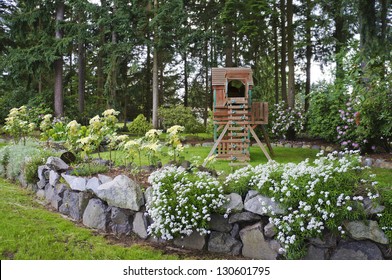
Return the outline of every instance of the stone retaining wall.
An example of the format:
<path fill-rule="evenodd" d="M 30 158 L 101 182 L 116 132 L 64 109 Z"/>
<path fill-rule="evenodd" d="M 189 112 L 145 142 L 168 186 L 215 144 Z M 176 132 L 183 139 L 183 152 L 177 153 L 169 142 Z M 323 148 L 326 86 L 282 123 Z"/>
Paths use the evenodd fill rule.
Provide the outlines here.
<path fill-rule="evenodd" d="M 45 165 L 38 168 L 38 183 L 31 185 L 24 184 L 21 176 L 20 180 L 23 186 L 30 188 L 36 192 L 37 197 L 49 204 L 59 212 L 76 221 L 82 222 L 87 227 L 118 235 L 125 235 L 136 234 L 139 238 L 155 242 L 163 242 L 148 235 L 147 228 L 153 222 L 145 214 L 145 202 L 149 201 L 151 192 L 149 188 L 143 192 L 141 186 L 123 174 L 113 178 L 103 175 L 91 178 L 85 178 L 66 175 L 67 166 L 60 158 L 50 157 Z M 267 204 L 274 208 L 276 212 L 283 211 L 268 198 L 262 196 L 254 191 L 249 191 L 245 199 L 234 193 L 228 195 L 229 201 L 226 207 L 232 209 L 232 214 L 227 218 L 217 214 L 213 214 L 210 224 L 211 233 L 205 236 L 194 233 L 187 237 L 175 239 L 167 244 L 189 249 L 201 250 L 254 259 L 279 259 L 282 252 L 280 243 L 275 240 L 276 230 L 263 211 L 263 205 Z M 306 259 L 392 259 L 392 254 L 388 248 L 389 241 L 378 225 L 376 221 L 365 221 L 349 222 L 344 225 L 350 238 L 344 240 L 329 233 L 325 234 L 323 238 L 310 239 L 308 243 Z M 369 210 L 373 214 L 383 209 L 376 209 L 370 206 Z"/>

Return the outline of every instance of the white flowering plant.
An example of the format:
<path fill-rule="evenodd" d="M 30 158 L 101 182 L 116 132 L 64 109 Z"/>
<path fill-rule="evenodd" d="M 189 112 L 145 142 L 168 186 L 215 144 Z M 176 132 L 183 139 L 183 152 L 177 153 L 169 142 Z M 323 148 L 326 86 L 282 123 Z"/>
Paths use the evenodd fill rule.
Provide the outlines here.
<path fill-rule="evenodd" d="M 286 103 L 283 101 L 275 105 L 272 114 L 272 128 L 271 130 L 272 134 L 278 137 L 285 138 L 290 128 L 292 128 L 296 134 L 304 130 L 305 119 L 306 121 L 305 116 L 302 110 L 298 107 L 292 108 L 287 107 Z"/>
<path fill-rule="evenodd" d="M 26 138 L 29 134 L 31 132 L 35 129 L 35 124 L 29 121 L 28 111 L 26 106 L 22 106 L 18 108 L 12 108 L 9 113 L 5 121 L 4 129 L 7 133 L 13 137 L 15 145 L 22 139 L 24 146 L 26 143 Z"/>
<path fill-rule="evenodd" d="M 186 129 L 185 128 L 184 126 L 175 125 L 167 129 L 166 145 L 168 146 L 168 153 L 171 158 L 175 163 L 179 157 L 184 150 L 184 147 L 180 140 L 182 140 L 180 134 L 182 132 Z"/>
<path fill-rule="evenodd" d="M 272 207 L 265 205 L 265 210 L 270 218 L 270 222 L 276 226 L 278 232 L 277 239 L 281 244 L 288 258 L 297 259 L 303 257 L 306 239 L 313 237 L 321 237 L 323 232 L 327 230 L 345 236 L 343 221 L 366 218 L 362 202 L 364 199 L 377 200 L 379 195 L 375 189 L 376 183 L 361 165 L 360 157 L 353 151 L 339 154 L 335 152 L 327 155 L 319 154 L 317 159 L 312 163 L 306 160 L 298 164 L 291 163 L 281 164 L 274 162 L 254 167 L 246 167 L 238 170 L 227 177 L 224 186 L 229 189 L 241 184 L 243 188 L 253 189 L 270 198 L 287 211 L 283 214 L 275 214 Z"/>
<path fill-rule="evenodd" d="M 154 172 L 149 176 L 149 182 L 152 186 L 152 196 L 151 201 L 147 203 L 147 212 L 154 222 L 149 226 L 148 231 L 151 235 L 167 240 L 182 236 L 188 236 L 194 231 L 198 232 L 202 235 L 209 233 L 209 223 L 212 212 L 218 212 L 226 201 L 226 199 L 223 193 L 223 188 L 218 180 L 206 172 L 200 172 L 192 173 L 188 172 L 182 167 L 169 166 Z"/>

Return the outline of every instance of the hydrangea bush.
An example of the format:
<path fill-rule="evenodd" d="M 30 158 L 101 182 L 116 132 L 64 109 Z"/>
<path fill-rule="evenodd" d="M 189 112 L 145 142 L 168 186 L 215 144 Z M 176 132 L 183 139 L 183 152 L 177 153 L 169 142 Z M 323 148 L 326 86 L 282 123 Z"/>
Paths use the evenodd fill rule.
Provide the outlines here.
<path fill-rule="evenodd" d="M 242 189 L 243 194 L 246 189 L 256 189 L 260 194 L 268 196 L 287 210 L 285 214 L 277 214 L 265 205 L 265 210 L 270 217 L 270 222 L 276 226 L 278 232 L 277 239 L 283 246 L 282 250 L 288 258 L 297 259 L 303 256 L 306 238 L 319 237 L 326 230 L 345 236 L 343 221 L 354 220 L 365 217 L 362 201 L 366 199 L 374 200 L 378 199 L 378 193 L 374 190 L 377 183 L 372 180 L 372 175 L 368 174 L 361 165 L 359 156 L 352 152 L 340 153 L 335 152 L 324 156 L 321 152 L 313 163 L 306 160 L 298 164 L 291 163 L 281 164 L 274 162 L 254 167 L 249 166 L 238 170 L 227 177 L 224 186 L 229 189 Z"/>
<path fill-rule="evenodd" d="M 192 232 L 196 231 L 202 234 L 209 234 L 208 228 L 212 213 L 217 212 L 226 201 L 222 187 L 219 181 L 206 172 L 189 173 L 182 167 L 168 166 L 151 174 L 149 178 L 149 182 L 152 186 L 152 197 L 151 201 L 147 203 L 147 212 L 154 222 L 148 229 L 149 234 L 163 239 L 168 240 L 181 236 L 189 236 Z"/>

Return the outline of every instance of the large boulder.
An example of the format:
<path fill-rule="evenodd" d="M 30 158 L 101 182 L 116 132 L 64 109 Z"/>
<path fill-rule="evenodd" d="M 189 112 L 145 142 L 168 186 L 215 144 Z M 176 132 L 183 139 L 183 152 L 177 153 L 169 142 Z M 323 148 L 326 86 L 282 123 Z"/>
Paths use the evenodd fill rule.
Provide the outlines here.
<path fill-rule="evenodd" d="M 69 165 L 64 162 L 61 158 L 57 157 L 50 156 L 47 160 L 46 165 L 49 169 L 56 171 L 65 171 L 69 169 Z"/>
<path fill-rule="evenodd" d="M 242 213 L 237 213 L 230 215 L 229 220 L 228 222 L 232 224 L 235 223 L 250 223 L 254 224 L 256 222 L 261 220 L 261 216 L 258 215 L 250 212 L 240 212 Z"/>
<path fill-rule="evenodd" d="M 75 191 L 86 191 L 86 186 L 87 182 L 86 178 L 82 177 L 75 176 L 63 174 L 60 175 L 65 179 L 71 189 Z"/>
<path fill-rule="evenodd" d="M 133 227 L 132 231 L 137 234 L 140 238 L 145 239 L 147 239 L 148 235 L 147 228 L 148 230 L 148 222 L 146 217 L 143 212 L 137 212 L 134 217 L 133 223 Z"/>
<path fill-rule="evenodd" d="M 240 237 L 243 244 L 242 253 L 243 256 L 254 259 L 273 260 L 277 258 L 279 248 L 277 248 L 276 244 L 271 241 L 264 239 L 263 231 L 262 222 L 246 227 L 240 231 Z"/>
<path fill-rule="evenodd" d="M 244 207 L 245 210 L 256 214 L 262 215 L 266 215 L 270 213 L 277 214 L 284 214 L 285 210 L 277 203 L 270 198 L 265 196 L 260 195 L 256 195 L 245 202 Z"/>
<path fill-rule="evenodd" d="M 83 216 L 84 211 L 86 208 L 90 198 L 89 194 L 85 192 L 77 192 L 70 190 L 65 190 L 63 196 L 63 202 L 59 208 L 59 212 L 65 215 L 69 216 L 73 219 L 77 221 L 81 220 Z"/>
<path fill-rule="evenodd" d="M 141 206 L 144 204 L 144 199 L 142 191 L 140 185 L 126 176 L 124 175 L 119 175 L 111 181 L 103 184 L 98 187 L 95 192 L 96 196 L 108 203 L 108 205 L 131 210 L 135 211 L 139 211 Z"/>
<path fill-rule="evenodd" d="M 183 248 L 188 249 L 202 250 L 205 247 L 206 243 L 206 237 L 205 235 L 201 235 L 196 231 L 194 231 L 191 235 L 174 239 L 174 244 L 179 247 Z"/>
<path fill-rule="evenodd" d="M 231 213 L 235 213 L 240 212 L 243 210 L 244 206 L 242 198 L 239 194 L 235 193 L 231 193 L 228 195 L 226 195 L 226 197 L 228 201 L 222 207 L 227 210 L 228 209 L 230 209 Z"/>
<path fill-rule="evenodd" d="M 331 259 L 334 260 L 382 260 L 383 258 L 381 250 L 379 249 L 377 245 L 369 241 L 341 241 L 338 246 L 334 253 L 332 254 Z"/>
<path fill-rule="evenodd" d="M 118 235 L 129 235 L 131 231 L 132 227 L 130 222 L 131 218 L 131 211 L 123 209 L 116 207 L 111 207 L 111 217 L 109 227 L 111 228 L 112 232 Z"/>
<path fill-rule="evenodd" d="M 233 225 L 231 224 L 229 224 L 228 219 L 221 215 L 213 213 L 211 216 L 211 219 L 209 223 L 209 228 L 212 230 L 221 232 L 225 232 L 227 233 L 231 231 L 233 227 Z"/>
<path fill-rule="evenodd" d="M 345 223 L 344 225 L 349 234 L 353 239 L 358 240 L 363 240 L 368 239 L 381 244 L 389 244 L 389 243 L 388 239 L 385 234 L 379 227 L 377 222 L 375 221 L 370 220 L 365 222 L 363 221 L 350 221 Z"/>
<path fill-rule="evenodd" d="M 208 242 L 208 251 L 218 253 L 229 253 L 232 255 L 239 255 L 241 251 L 242 245 L 242 243 L 231 236 L 230 234 L 226 233 L 212 231 Z"/>
<path fill-rule="evenodd" d="M 89 200 L 89 202 L 83 214 L 83 224 L 87 226 L 88 227 L 104 231 L 106 231 L 110 218 L 110 212 L 107 206 L 99 199 L 94 199 L 96 198 Z"/>
<path fill-rule="evenodd" d="M 96 177 L 93 177 L 89 179 L 88 180 L 86 184 L 86 190 L 91 192 L 95 194 L 98 188 L 101 184 L 100 180 Z"/>

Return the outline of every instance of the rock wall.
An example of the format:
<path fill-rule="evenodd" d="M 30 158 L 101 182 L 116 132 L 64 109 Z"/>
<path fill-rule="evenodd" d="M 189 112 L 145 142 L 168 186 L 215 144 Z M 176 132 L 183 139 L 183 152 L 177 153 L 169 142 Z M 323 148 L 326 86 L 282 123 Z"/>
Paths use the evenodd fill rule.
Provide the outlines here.
<path fill-rule="evenodd" d="M 147 239 L 152 242 L 163 242 L 148 235 L 147 228 L 153 222 L 145 214 L 145 201 L 150 200 L 151 188 L 147 188 L 144 192 L 142 187 L 128 177 L 121 175 L 114 178 L 102 175 L 88 179 L 65 174 L 68 167 L 61 159 L 50 157 L 45 165 L 38 168 L 38 176 L 39 180 L 36 184 L 28 185 L 21 180 L 22 185 L 35 191 L 38 198 L 51 205 L 54 209 L 76 221 L 81 222 L 87 227 L 118 235 L 127 235 L 134 234 L 143 239 Z M 230 200 L 225 206 L 233 211 L 227 218 L 218 214 L 213 214 L 210 223 L 211 233 L 206 236 L 194 233 L 187 237 L 175 239 L 169 244 L 188 249 L 199 250 L 207 250 L 211 252 L 254 259 L 261 259 L 270 260 L 282 258 L 282 251 L 280 243 L 275 240 L 276 230 L 273 224 L 269 223 L 265 211 L 265 205 L 270 205 L 277 214 L 283 210 L 267 197 L 262 196 L 254 191 L 249 191 L 244 200 L 240 195 L 233 193 L 227 196 Z M 313 238 L 308 241 L 306 259 L 316 260 L 367 259 L 377 260 L 386 259 L 392 259 L 392 254 L 388 247 L 389 242 L 376 221 L 362 221 L 348 222 L 344 225 L 349 237 L 345 239 L 341 239 L 327 232 L 322 238 Z M 371 208 L 372 213 L 378 209 Z"/>

